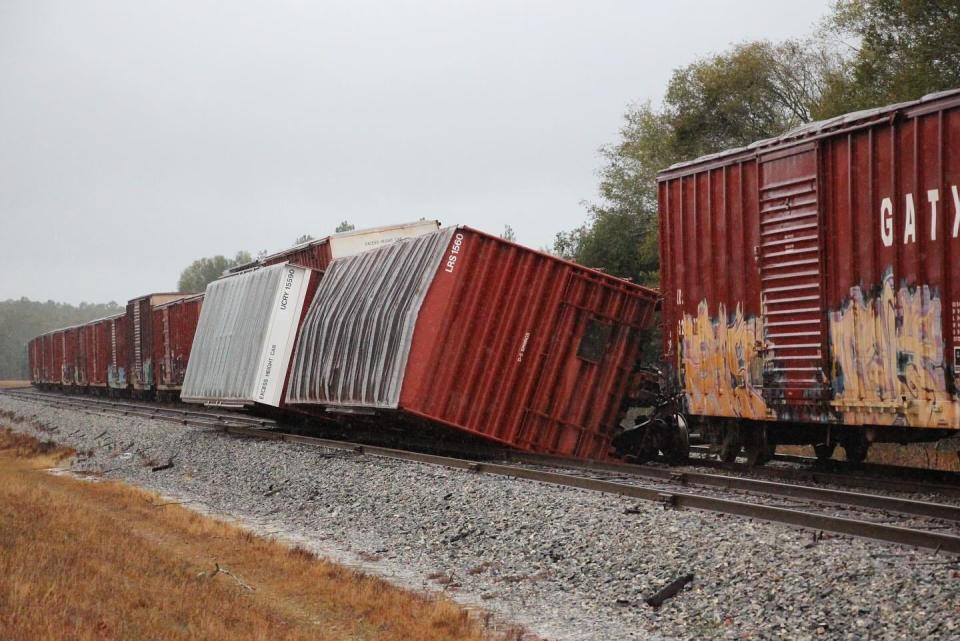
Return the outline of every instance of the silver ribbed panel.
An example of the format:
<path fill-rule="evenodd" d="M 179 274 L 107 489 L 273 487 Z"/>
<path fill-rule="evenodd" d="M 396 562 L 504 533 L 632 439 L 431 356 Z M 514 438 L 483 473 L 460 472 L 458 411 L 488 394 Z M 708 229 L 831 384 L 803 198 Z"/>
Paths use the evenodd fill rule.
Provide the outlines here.
<path fill-rule="evenodd" d="M 182 400 L 234 403 L 253 402 L 258 378 L 258 369 L 274 307 L 274 302 L 282 286 L 287 264 L 278 264 L 273 266 L 243 273 L 216 281 L 208 285 L 191 352 L 181 394 Z"/>
<path fill-rule="evenodd" d="M 435 274 L 443 259 L 455 228 L 448 228 L 436 232 L 356 255 L 334 260 L 325 273 L 305 320 L 297 343 L 287 400 L 291 404 L 317 404 L 337 406 L 396 408 L 419 310 Z"/>

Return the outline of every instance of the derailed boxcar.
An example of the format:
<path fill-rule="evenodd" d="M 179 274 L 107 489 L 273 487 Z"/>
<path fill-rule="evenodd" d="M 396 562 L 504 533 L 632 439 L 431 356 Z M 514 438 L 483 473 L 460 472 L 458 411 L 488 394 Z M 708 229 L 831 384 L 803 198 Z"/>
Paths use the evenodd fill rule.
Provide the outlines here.
<path fill-rule="evenodd" d="M 466 227 L 443 230 L 350 257 L 333 260 L 323 278 L 298 339 L 287 399 L 292 407 L 318 406 L 327 410 L 379 410 L 450 427 L 500 443 L 535 452 L 590 457 L 606 457 L 619 416 L 627 382 L 636 360 L 642 331 L 651 325 L 658 293 L 629 282 L 540 253 Z"/>
<path fill-rule="evenodd" d="M 960 91 L 949 91 L 912 102 L 857 113 L 803 126 L 778 138 L 675 166 L 658 176 L 666 359 L 675 365 L 676 379 L 688 415 L 713 419 L 701 421 L 703 431 L 723 446 L 722 457 L 731 459 L 745 442 L 752 460 L 764 459 L 771 443 L 816 443 L 819 456 L 830 455 L 836 442 L 846 447 L 848 459 L 862 459 L 870 441 L 934 439 L 960 427 L 956 377 L 960 364 L 960 218 Z"/>
<path fill-rule="evenodd" d="M 176 396 L 182 386 L 200 313 L 204 295 L 197 294 L 157 305 L 153 311 L 153 335 L 154 351 L 153 358 L 157 391 L 161 394 Z"/>
<path fill-rule="evenodd" d="M 304 313 L 316 289 L 321 272 L 285 263 L 228 276 L 207 285 L 181 393 L 182 401 L 229 407 L 239 407 L 256 403 L 275 407 L 281 405 L 293 345 Z"/>
<path fill-rule="evenodd" d="M 321 271 L 325 269 L 333 259 L 348 256 L 387 245 L 403 239 L 416 237 L 437 231 L 440 222 L 433 220 L 421 220 L 415 222 L 384 226 L 339 233 L 325 238 L 309 241 L 285 250 L 271 254 L 250 263 L 232 269 L 230 273 L 238 273 L 259 266 L 266 266 L 283 263 L 290 263 Z"/>

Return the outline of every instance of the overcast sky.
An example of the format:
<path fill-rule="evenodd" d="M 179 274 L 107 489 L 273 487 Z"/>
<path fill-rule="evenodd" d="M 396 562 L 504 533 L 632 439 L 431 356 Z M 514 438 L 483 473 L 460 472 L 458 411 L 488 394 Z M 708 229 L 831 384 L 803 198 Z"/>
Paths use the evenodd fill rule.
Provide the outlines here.
<path fill-rule="evenodd" d="M 300 235 L 327 236 L 342 219 L 364 227 L 428 217 L 499 233 L 512 224 L 520 242 L 535 247 L 548 246 L 556 232 L 578 226 L 586 217 L 582 202 L 596 197 L 599 146 L 614 141 L 628 103 L 659 100 L 672 69 L 743 40 L 804 37 L 827 11 L 829 0 L 742 0 L 727 2 L 562 1 L 272 2 L 0 0 L 0 298 L 103 302 L 174 289 L 180 270 L 199 256 L 284 248 Z"/>

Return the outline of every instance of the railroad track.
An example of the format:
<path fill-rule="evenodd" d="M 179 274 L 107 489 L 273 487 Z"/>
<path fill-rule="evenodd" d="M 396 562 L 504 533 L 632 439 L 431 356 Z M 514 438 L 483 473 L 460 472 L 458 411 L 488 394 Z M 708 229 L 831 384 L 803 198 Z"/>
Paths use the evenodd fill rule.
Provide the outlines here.
<path fill-rule="evenodd" d="M 105 413 L 140 416 L 209 428 L 232 435 L 287 442 L 467 470 L 472 472 L 529 480 L 652 501 L 671 508 L 701 510 L 762 520 L 840 534 L 960 554 L 960 506 L 888 496 L 814 487 L 728 475 L 611 463 L 573 461 L 556 457 L 509 452 L 509 463 L 447 456 L 293 433 L 272 421 L 236 414 L 154 407 L 135 403 L 14 391 L 5 394 L 55 405 Z"/>
<path fill-rule="evenodd" d="M 214 426 L 226 424 L 242 425 L 259 429 L 277 428 L 277 424 L 274 420 L 231 412 L 227 413 L 198 408 L 187 409 L 123 400 L 112 400 L 90 397 L 41 392 L 19 388 L 0 392 L 7 395 L 28 400 L 38 401 L 57 406 L 87 410 L 96 410 L 102 413 L 111 413 L 170 421 L 193 426 Z"/>

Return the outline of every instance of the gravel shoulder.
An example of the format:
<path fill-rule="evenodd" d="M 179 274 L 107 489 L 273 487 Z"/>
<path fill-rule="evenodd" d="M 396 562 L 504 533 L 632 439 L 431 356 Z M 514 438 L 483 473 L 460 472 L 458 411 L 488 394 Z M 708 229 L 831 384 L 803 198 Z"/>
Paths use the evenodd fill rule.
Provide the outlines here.
<path fill-rule="evenodd" d="M 811 532 L 703 512 L 676 511 L 615 496 L 293 444 L 248 440 L 155 420 L 95 415 L 0 395 L 0 409 L 22 418 L 14 427 L 77 449 L 71 469 L 121 479 L 181 500 L 202 511 L 234 519 L 254 529 L 303 544 L 331 558 L 377 574 L 405 587 L 444 591 L 458 601 L 487 609 L 504 621 L 522 624 L 550 640 L 689 639 L 960 639 L 960 562 L 957 557 L 828 535 L 815 542 Z M 696 576 L 686 589 L 655 611 L 643 599 L 688 571 Z M 152 472 L 172 460 L 172 467 Z"/>

